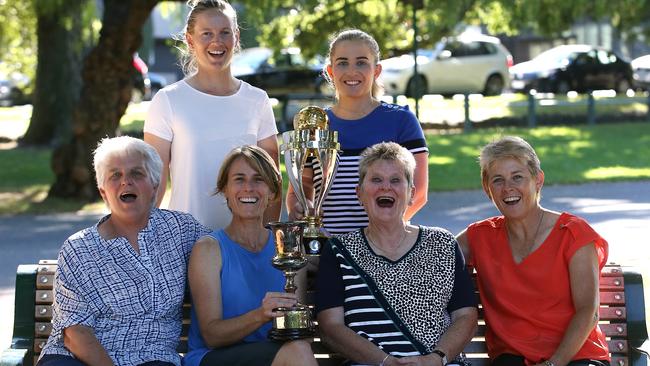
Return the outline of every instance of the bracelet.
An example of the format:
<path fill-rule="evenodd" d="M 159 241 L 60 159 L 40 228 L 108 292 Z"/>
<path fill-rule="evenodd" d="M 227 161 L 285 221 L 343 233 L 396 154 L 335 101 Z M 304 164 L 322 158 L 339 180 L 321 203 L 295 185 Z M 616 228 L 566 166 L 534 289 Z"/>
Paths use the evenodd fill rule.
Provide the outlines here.
<path fill-rule="evenodd" d="M 390 354 L 387 354 L 384 358 L 379 365 L 380 366 L 384 366 L 385 361 L 390 357 Z"/>
<path fill-rule="evenodd" d="M 549 360 L 546 360 L 542 363 L 546 366 L 556 366 L 553 362 Z"/>

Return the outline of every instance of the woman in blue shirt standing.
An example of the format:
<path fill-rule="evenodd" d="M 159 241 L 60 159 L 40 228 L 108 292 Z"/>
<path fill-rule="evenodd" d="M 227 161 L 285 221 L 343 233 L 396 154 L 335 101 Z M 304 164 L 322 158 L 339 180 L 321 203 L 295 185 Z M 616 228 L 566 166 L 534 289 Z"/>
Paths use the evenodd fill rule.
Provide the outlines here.
<path fill-rule="evenodd" d="M 357 198 L 355 189 L 359 181 L 359 159 L 362 151 L 368 147 L 381 142 L 396 142 L 409 150 L 415 156 L 416 164 L 414 179 L 415 189 L 412 203 L 404 214 L 408 221 L 427 202 L 428 182 L 428 149 L 422 128 L 415 115 L 406 107 L 386 103 L 379 100 L 382 90 L 378 80 L 381 70 L 379 46 L 373 37 L 361 30 L 351 29 L 340 32 L 330 44 L 328 62 L 323 72 L 336 92 L 336 102 L 327 112 L 330 123 L 330 129 L 337 131 L 342 151 L 339 157 L 339 165 L 330 190 L 323 204 L 323 226 L 331 234 L 342 234 L 368 226 L 368 216 Z M 310 198 L 321 189 L 321 171 L 318 162 L 304 170 L 303 181 L 306 195 Z M 287 197 L 287 207 L 290 219 L 299 219 L 304 215 L 290 185 Z"/>
<path fill-rule="evenodd" d="M 266 208 L 280 199 L 282 191 L 280 173 L 269 155 L 257 146 L 246 145 L 235 149 L 226 157 L 220 170 L 217 182 L 217 192 L 223 194 L 232 213 L 232 219 L 229 225 L 198 240 L 192 251 L 189 264 L 188 277 L 193 300 L 192 319 L 188 343 L 190 351 L 183 360 L 185 366 L 236 365 L 317 365 L 309 343 L 301 340 L 284 343 L 276 343 L 268 341 L 267 334 L 271 327 L 271 320 L 282 313 L 273 312 L 273 308 L 293 306 L 297 301 L 296 295 L 283 292 L 284 278 L 280 271 L 272 267 L 271 260 L 275 253 L 274 239 L 270 231 L 263 227 L 263 218 Z"/>

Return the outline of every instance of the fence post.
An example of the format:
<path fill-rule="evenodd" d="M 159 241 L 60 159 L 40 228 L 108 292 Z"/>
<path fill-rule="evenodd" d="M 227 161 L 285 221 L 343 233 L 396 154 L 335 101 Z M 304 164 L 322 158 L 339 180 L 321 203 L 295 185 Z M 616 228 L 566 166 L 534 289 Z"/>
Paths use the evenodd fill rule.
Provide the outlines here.
<path fill-rule="evenodd" d="M 469 115 L 470 110 L 469 99 L 469 94 L 465 92 L 464 97 L 464 113 L 465 117 L 464 124 L 464 131 L 467 132 L 472 130 L 472 123 L 470 119 L 470 113 Z"/>
<path fill-rule="evenodd" d="M 646 101 L 647 107 L 647 109 L 646 120 L 650 121 L 650 92 L 649 90 Z"/>
<path fill-rule="evenodd" d="M 528 125 L 531 129 L 532 128 L 536 127 L 537 120 L 536 119 L 536 98 L 535 100 L 536 91 L 535 89 L 531 89 L 528 94 Z"/>
<path fill-rule="evenodd" d="M 588 102 L 587 117 L 587 121 L 589 125 L 595 125 L 596 121 L 595 104 L 595 100 L 593 95 L 593 91 L 589 91 L 588 94 Z"/>

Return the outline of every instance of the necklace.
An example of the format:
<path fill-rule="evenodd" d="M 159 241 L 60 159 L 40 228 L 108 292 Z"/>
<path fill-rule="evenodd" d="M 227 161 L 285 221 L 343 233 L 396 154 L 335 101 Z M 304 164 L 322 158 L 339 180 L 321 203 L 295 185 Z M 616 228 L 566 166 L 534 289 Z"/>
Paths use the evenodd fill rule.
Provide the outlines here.
<path fill-rule="evenodd" d="M 401 237 L 401 238 L 394 250 L 391 252 L 388 251 L 379 246 L 371 239 L 370 234 L 370 230 L 366 228 L 366 237 L 371 247 L 371 248 L 375 250 L 375 252 L 381 252 L 385 254 L 393 254 L 393 255 L 397 253 L 404 243 L 408 233 L 408 231 L 405 227 Z"/>

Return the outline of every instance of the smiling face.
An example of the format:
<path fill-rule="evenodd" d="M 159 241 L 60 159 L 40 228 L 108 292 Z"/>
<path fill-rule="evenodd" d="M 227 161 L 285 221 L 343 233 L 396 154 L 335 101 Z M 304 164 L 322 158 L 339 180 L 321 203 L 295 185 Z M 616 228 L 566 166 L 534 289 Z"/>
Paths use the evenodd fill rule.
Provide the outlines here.
<path fill-rule="evenodd" d="M 106 160 L 105 167 L 105 175 L 103 185 L 99 190 L 101 195 L 111 212 L 112 217 L 116 218 L 122 221 L 135 223 L 148 220 L 149 214 L 153 204 L 157 189 L 153 184 L 149 175 L 145 167 L 144 161 L 142 156 L 138 154 L 127 154 L 125 155 L 113 155 Z"/>
<path fill-rule="evenodd" d="M 327 71 L 337 91 L 339 98 L 344 97 L 366 97 L 372 95 L 373 84 L 381 72 L 381 68 L 371 50 L 365 42 L 358 40 L 351 40 L 347 41 L 342 41 L 337 44 L 330 56 L 330 65 L 327 66 Z"/>
<path fill-rule="evenodd" d="M 541 170 L 535 177 L 530 171 L 528 166 L 515 158 L 508 157 L 495 160 L 489 166 L 486 171 L 487 175 L 483 185 L 485 191 L 491 199 L 497 208 L 506 218 L 515 219 L 523 218 L 531 210 L 537 207 L 538 203 L 538 196 L 544 181 L 544 174 Z"/>
<path fill-rule="evenodd" d="M 357 192 L 359 199 L 366 211 L 371 222 L 389 222 L 402 221 L 407 208 L 411 203 L 415 187 L 409 187 L 404 168 L 399 162 L 391 160 L 377 160 L 368 167 L 367 172 L 362 182 L 357 188 Z"/>
<path fill-rule="evenodd" d="M 228 202 L 228 205 L 232 212 L 234 217 L 246 219 L 258 218 L 262 218 L 265 210 L 273 196 L 272 191 L 264 180 L 261 174 L 248 164 L 244 158 L 239 157 L 231 165 L 228 171 L 228 178 L 223 193 Z"/>
<path fill-rule="evenodd" d="M 207 9 L 197 14 L 191 30 L 186 35 L 186 40 L 193 53 L 197 63 L 199 72 L 204 71 L 229 69 L 233 54 L 239 43 L 239 33 L 235 21 L 227 16 L 217 9 Z"/>

